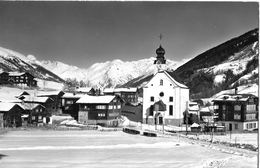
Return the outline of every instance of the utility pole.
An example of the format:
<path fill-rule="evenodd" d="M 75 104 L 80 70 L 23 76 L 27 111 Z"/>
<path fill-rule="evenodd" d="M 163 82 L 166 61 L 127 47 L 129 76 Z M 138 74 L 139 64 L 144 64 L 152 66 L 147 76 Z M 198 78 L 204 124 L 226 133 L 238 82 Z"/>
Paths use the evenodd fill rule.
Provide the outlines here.
<path fill-rule="evenodd" d="M 187 101 L 186 106 L 186 122 L 185 120 L 186 124 L 186 135 L 188 135 L 188 121 L 189 107 L 189 101 Z"/>

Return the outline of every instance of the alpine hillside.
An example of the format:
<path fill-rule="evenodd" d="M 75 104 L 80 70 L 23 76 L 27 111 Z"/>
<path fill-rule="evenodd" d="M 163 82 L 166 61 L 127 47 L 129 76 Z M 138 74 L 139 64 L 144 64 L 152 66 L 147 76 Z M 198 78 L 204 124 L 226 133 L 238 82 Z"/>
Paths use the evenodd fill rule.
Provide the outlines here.
<path fill-rule="evenodd" d="M 259 51 L 258 32 L 258 28 L 245 33 L 245 34 L 225 42 L 194 57 L 181 66 L 174 71 L 182 78 L 184 84 L 188 86 L 190 90 L 191 98 L 201 98 L 210 97 L 215 94 L 221 91 L 231 89 L 243 85 L 254 84 L 258 84 L 258 57 Z M 125 87 L 140 87 L 145 85 L 152 77 L 152 75 L 142 75 L 122 85 Z"/>
<path fill-rule="evenodd" d="M 0 72 L 4 71 L 9 72 L 15 71 L 20 72 L 28 72 L 34 76 L 35 77 L 40 79 L 52 81 L 56 82 L 60 82 L 60 83 L 64 82 L 64 80 L 52 72 L 46 69 L 38 64 L 35 63 L 35 57 L 31 55 L 27 56 L 27 57 L 19 53 L 6 48 L 0 47 Z"/>

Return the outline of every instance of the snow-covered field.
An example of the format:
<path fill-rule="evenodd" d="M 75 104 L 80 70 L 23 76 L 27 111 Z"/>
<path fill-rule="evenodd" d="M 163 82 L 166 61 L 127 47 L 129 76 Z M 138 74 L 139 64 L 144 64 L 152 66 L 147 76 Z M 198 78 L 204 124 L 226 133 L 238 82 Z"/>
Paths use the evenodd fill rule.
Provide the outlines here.
<path fill-rule="evenodd" d="M 138 135 L 132 135 L 124 133 L 120 131 L 115 132 L 87 131 L 13 131 L 0 136 L 0 168 L 36 168 L 40 167 L 45 168 L 95 168 L 112 167 L 117 168 L 126 167 L 137 168 L 141 167 L 150 168 L 165 168 L 178 167 L 187 168 L 194 167 L 198 168 L 215 167 L 223 167 L 227 168 L 234 167 L 248 167 L 250 168 L 257 167 L 257 162 L 256 157 L 251 158 L 243 156 L 237 155 L 196 144 L 187 143 L 178 139 L 178 137 L 172 138 L 146 137 Z"/>

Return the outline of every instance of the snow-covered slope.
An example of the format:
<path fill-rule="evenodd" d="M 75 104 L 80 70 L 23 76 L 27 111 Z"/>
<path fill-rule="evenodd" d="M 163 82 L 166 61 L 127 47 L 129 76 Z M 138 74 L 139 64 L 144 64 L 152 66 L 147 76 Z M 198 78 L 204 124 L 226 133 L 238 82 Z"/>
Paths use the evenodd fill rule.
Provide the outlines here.
<path fill-rule="evenodd" d="M 40 79 L 48 80 L 58 82 L 63 82 L 64 80 L 60 78 L 60 77 L 48 70 L 38 64 L 36 64 L 34 63 L 38 61 L 36 59 L 34 56 L 30 55 L 27 57 L 15 51 L 1 47 L 0 48 L 0 72 L 4 71 L 11 72 L 11 71 L 28 72 L 32 74 L 32 75 Z"/>

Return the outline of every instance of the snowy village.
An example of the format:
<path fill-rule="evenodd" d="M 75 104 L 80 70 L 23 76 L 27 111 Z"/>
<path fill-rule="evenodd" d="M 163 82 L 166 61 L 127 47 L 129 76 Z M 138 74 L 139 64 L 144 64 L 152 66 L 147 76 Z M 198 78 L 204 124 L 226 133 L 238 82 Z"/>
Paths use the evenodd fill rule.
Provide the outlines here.
<path fill-rule="evenodd" d="M 186 58 L 180 61 L 170 61 L 171 56 L 168 52 L 167 35 L 161 34 L 155 39 L 156 47 L 152 49 L 150 58 L 133 61 L 122 61 L 118 59 L 101 63 L 95 63 L 87 69 L 83 69 L 60 62 L 41 61 L 34 55 L 25 56 L 22 52 L 0 47 L 0 167 L 16 168 L 25 167 L 73 167 L 77 168 L 86 167 L 150 167 L 180 167 L 187 168 L 192 167 L 201 168 L 218 167 L 255 168 L 259 166 L 259 29 L 255 28 L 221 43 L 191 58 Z"/>

